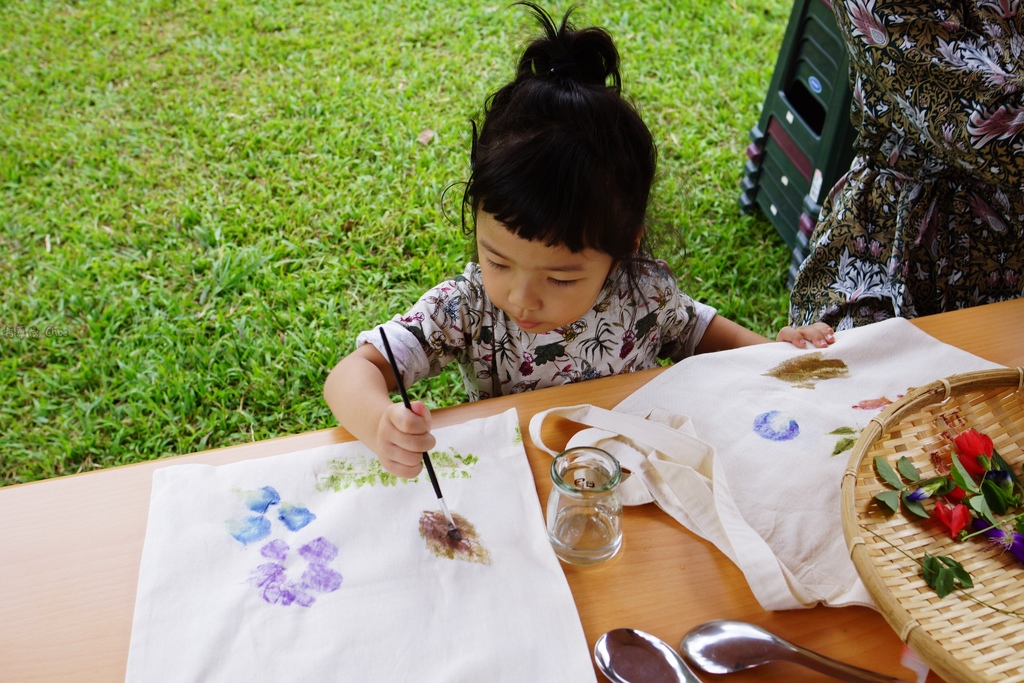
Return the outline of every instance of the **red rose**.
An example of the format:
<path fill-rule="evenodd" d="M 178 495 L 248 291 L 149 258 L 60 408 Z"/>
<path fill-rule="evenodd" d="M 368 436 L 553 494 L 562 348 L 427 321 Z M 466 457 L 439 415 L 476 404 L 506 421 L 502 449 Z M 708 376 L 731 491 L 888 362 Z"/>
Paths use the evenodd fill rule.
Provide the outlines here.
<path fill-rule="evenodd" d="M 988 458 L 992 458 L 993 448 L 993 443 L 990 437 L 973 429 L 969 429 L 958 435 L 954 440 L 960 461 L 968 472 L 974 475 L 983 475 L 987 469 L 978 462 L 979 456 L 983 455 Z"/>

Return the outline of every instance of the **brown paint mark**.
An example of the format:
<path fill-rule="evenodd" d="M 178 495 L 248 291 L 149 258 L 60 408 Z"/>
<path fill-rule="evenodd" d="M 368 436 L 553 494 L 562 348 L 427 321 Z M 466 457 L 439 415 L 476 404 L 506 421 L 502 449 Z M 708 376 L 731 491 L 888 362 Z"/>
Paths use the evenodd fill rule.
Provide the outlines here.
<path fill-rule="evenodd" d="M 815 382 L 844 377 L 848 374 L 848 366 L 839 358 L 825 358 L 821 352 L 815 352 L 798 356 L 785 361 L 772 368 L 765 376 L 770 376 L 780 380 L 788 382 L 799 388 L 814 389 Z"/>
<path fill-rule="evenodd" d="M 461 535 L 461 540 L 456 541 L 448 535 L 449 525 L 441 511 L 424 511 L 419 521 L 419 533 L 426 542 L 428 549 L 437 556 L 490 565 L 489 551 L 481 544 L 474 525 L 459 514 L 453 513 L 453 519 L 457 528 Z"/>

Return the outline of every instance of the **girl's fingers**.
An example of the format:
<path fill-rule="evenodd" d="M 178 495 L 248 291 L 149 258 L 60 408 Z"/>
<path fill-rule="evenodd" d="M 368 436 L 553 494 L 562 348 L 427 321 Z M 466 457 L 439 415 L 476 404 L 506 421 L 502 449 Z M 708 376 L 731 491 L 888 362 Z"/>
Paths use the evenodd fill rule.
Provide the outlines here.
<path fill-rule="evenodd" d="M 397 460 L 387 459 L 383 457 L 379 459 L 384 470 L 396 476 L 407 479 L 418 476 L 423 467 L 421 455 L 416 459 L 415 464 L 410 465 L 405 462 Z"/>

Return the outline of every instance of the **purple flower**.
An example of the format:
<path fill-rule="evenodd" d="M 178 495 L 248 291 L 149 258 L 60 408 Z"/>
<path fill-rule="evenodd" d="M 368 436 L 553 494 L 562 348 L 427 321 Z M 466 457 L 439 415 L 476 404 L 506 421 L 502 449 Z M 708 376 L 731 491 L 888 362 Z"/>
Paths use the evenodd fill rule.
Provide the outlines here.
<path fill-rule="evenodd" d="M 993 469 L 986 472 L 983 479 L 993 482 L 999 489 L 1009 496 L 1013 496 L 1014 480 L 1012 474 L 1008 471 L 1000 469 Z"/>
<path fill-rule="evenodd" d="M 918 502 L 936 495 L 948 495 L 954 487 L 952 481 L 947 477 L 943 476 L 929 479 L 922 481 L 917 489 L 907 494 L 907 499 L 913 501 Z"/>
<path fill-rule="evenodd" d="M 982 519 L 974 519 L 972 525 L 976 530 L 983 531 L 985 536 L 989 538 L 992 544 L 999 546 L 1005 551 L 1009 551 L 1012 554 L 1022 563 L 1024 563 L 1024 534 L 1015 532 L 1005 531 L 997 527 L 993 527 L 986 521 Z"/>
<path fill-rule="evenodd" d="M 926 499 L 932 496 L 932 492 L 927 489 L 922 487 L 915 490 L 911 492 L 907 495 L 907 499 L 913 501 L 917 502 Z"/>

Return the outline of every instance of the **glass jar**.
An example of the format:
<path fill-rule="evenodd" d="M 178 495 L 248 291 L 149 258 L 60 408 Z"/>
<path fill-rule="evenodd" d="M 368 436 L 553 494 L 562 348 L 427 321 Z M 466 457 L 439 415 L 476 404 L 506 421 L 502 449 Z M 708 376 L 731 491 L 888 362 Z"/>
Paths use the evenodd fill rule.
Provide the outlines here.
<path fill-rule="evenodd" d="M 575 447 L 562 452 L 553 459 L 550 471 L 553 484 L 547 506 L 547 527 L 549 539 L 558 557 L 566 563 L 578 565 L 591 565 L 600 563 L 614 556 L 622 545 L 622 507 L 617 488 L 621 478 L 621 469 L 617 460 L 604 450 L 593 447 Z"/>

